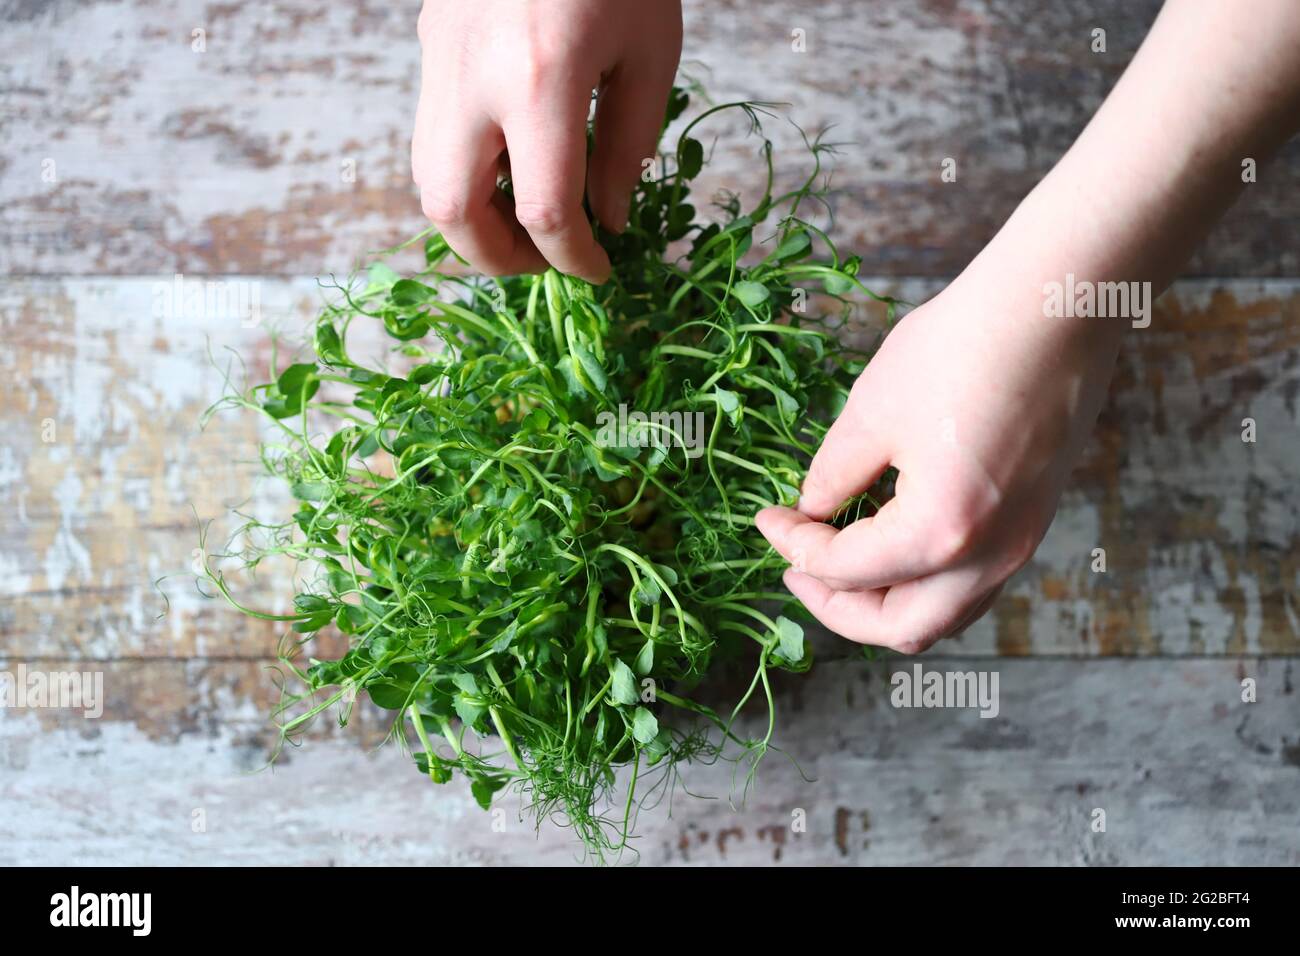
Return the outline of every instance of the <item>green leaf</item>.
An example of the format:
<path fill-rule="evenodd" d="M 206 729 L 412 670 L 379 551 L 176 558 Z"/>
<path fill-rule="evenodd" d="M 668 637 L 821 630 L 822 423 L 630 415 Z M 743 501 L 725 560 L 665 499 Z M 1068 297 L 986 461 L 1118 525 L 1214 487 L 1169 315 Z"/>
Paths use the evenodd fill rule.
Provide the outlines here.
<path fill-rule="evenodd" d="M 769 289 L 761 283 L 749 280 L 743 280 L 735 284 L 732 289 L 733 294 L 748 308 L 754 309 L 768 301 L 771 295 Z"/>
<path fill-rule="evenodd" d="M 366 689 L 372 701 L 379 707 L 390 710 L 399 710 L 407 706 L 410 689 L 408 685 L 391 682 L 378 682 L 367 685 Z"/>
<path fill-rule="evenodd" d="M 690 101 L 689 95 L 682 89 L 674 87 L 670 95 L 666 108 L 663 126 L 665 128 L 681 115 Z"/>
<path fill-rule="evenodd" d="M 836 273 L 826 275 L 823 279 L 823 286 L 826 292 L 832 295 L 842 296 L 850 293 L 854 287 L 852 282 L 848 279 Z"/>
<path fill-rule="evenodd" d="M 651 674 L 654 664 L 654 658 L 655 646 L 653 640 L 647 639 L 635 660 L 633 666 L 637 674 L 644 676 Z"/>
<path fill-rule="evenodd" d="M 383 322 L 388 333 L 395 338 L 404 341 L 420 338 L 427 334 L 430 326 L 427 317 L 422 313 L 415 314 L 399 313 L 387 309 L 383 314 Z"/>
<path fill-rule="evenodd" d="M 473 696 L 478 696 L 480 692 L 476 679 L 473 674 L 466 672 L 459 672 L 452 675 L 452 680 L 456 687 L 466 694 Z"/>
<path fill-rule="evenodd" d="M 826 276 L 823 280 L 823 286 L 829 294 L 842 296 L 851 293 L 856 287 L 852 277 L 856 277 L 861 263 L 860 257 L 854 256 L 842 264 L 837 272 Z"/>
<path fill-rule="evenodd" d="M 282 373 L 275 384 L 269 391 L 263 403 L 264 410 L 273 417 L 279 419 L 301 414 L 304 404 L 315 394 L 319 387 L 315 363 L 299 363 L 290 366 Z"/>
<path fill-rule="evenodd" d="M 637 704 L 639 699 L 635 677 L 632 670 L 620 659 L 615 658 L 611 668 L 612 683 L 611 688 L 611 695 L 617 704 L 628 706 Z"/>
<path fill-rule="evenodd" d="M 475 800 L 481 808 L 485 810 L 489 809 L 494 795 L 507 784 L 507 780 L 504 776 L 483 774 L 474 778 L 471 784 L 471 791 Z"/>
<path fill-rule="evenodd" d="M 680 177 L 689 180 L 698 175 L 703 166 L 704 152 L 702 144 L 697 140 L 687 137 L 681 140 L 678 149 L 678 168 Z"/>
<path fill-rule="evenodd" d="M 551 422 L 551 418 L 543 408 L 534 408 L 526 415 L 521 423 L 521 430 L 544 432 L 549 428 Z"/>
<path fill-rule="evenodd" d="M 694 220 L 696 211 L 694 207 L 686 202 L 674 207 L 669 217 L 669 228 L 667 233 L 668 239 L 674 241 L 683 237 L 689 232 Z"/>
<path fill-rule="evenodd" d="M 458 696 L 453 700 L 453 705 L 459 719 L 468 727 L 474 727 L 485 710 L 484 706 L 471 702 L 462 696 Z"/>
<path fill-rule="evenodd" d="M 435 380 L 442 374 L 442 369 L 437 365 L 429 363 L 414 367 L 408 377 L 408 381 L 412 384 L 418 386 L 423 386 Z"/>
<path fill-rule="evenodd" d="M 374 703 L 381 708 L 392 710 L 399 710 L 411 703 L 415 685 L 420 679 L 419 673 L 412 664 L 397 664 L 390 667 L 384 680 L 374 681 L 366 684 L 366 690 Z M 373 646 L 370 650 L 373 659 L 377 662 L 382 659 L 385 653 L 381 648 Z"/>
<path fill-rule="evenodd" d="M 719 409 L 727 416 L 730 423 L 733 427 L 738 427 L 743 419 L 743 409 L 741 397 L 738 393 L 716 386 L 715 395 Z"/>
<path fill-rule="evenodd" d="M 595 394 L 603 394 L 607 386 L 607 378 L 604 370 L 594 356 L 582 345 L 575 341 L 570 346 L 573 354 L 578 364 L 578 368 L 590 384 Z"/>
<path fill-rule="evenodd" d="M 775 250 L 772 257 L 778 260 L 786 260 L 802 254 L 810 249 L 811 244 L 808 234 L 802 230 L 789 234 Z"/>
<path fill-rule="evenodd" d="M 519 630 L 519 623 L 515 619 L 495 638 L 491 645 L 491 650 L 495 653 L 500 653 L 504 651 L 514 642 Z M 494 582 L 508 587 L 510 583 L 509 575 L 502 571 L 488 571 L 489 576 Z"/>
<path fill-rule="evenodd" d="M 330 495 L 330 486 L 324 482 L 295 482 L 290 489 L 291 493 L 297 500 L 318 502 L 328 499 Z"/>
<path fill-rule="evenodd" d="M 567 387 L 567 393 L 570 398 L 583 398 L 589 393 L 578 377 L 575 370 L 575 361 L 571 356 L 566 355 L 558 359 L 555 366 L 557 370 L 561 375 Z"/>
<path fill-rule="evenodd" d="M 276 384 L 280 392 L 287 396 L 294 396 L 310 386 L 315 379 L 316 367 L 313 363 L 298 363 L 289 366 L 280 376 Z"/>
<path fill-rule="evenodd" d="M 428 302 L 436 297 L 436 291 L 428 286 L 413 279 L 401 279 L 393 284 L 390 293 L 390 299 L 394 305 L 401 307 L 416 306 Z"/>
<path fill-rule="evenodd" d="M 368 269 L 368 284 L 363 294 L 372 294 L 378 292 L 387 292 L 401 277 L 389 266 L 381 262 L 375 262 Z"/>
<path fill-rule="evenodd" d="M 448 783 L 452 779 L 454 766 L 435 754 L 431 755 L 423 752 L 419 752 L 412 755 L 420 773 L 431 778 L 433 782 L 440 784 Z"/>
<path fill-rule="evenodd" d="M 591 446 L 585 446 L 582 452 L 599 479 L 606 482 L 614 481 L 628 473 L 628 469 L 624 467 L 613 457 L 605 453 L 604 449 L 595 448 Z"/>
<path fill-rule="evenodd" d="M 804 657 L 804 633 L 802 627 L 784 616 L 780 616 L 775 620 L 781 656 L 793 663 L 799 662 Z"/>
<path fill-rule="evenodd" d="M 314 348 L 319 359 L 322 363 L 332 366 L 347 366 L 351 365 L 338 332 L 332 323 L 328 321 L 319 321 L 315 329 L 314 340 Z"/>
<path fill-rule="evenodd" d="M 425 252 L 426 264 L 430 267 L 434 267 L 451 251 L 444 237 L 438 233 L 433 233 L 427 239 L 425 245 Z"/>
<path fill-rule="evenodd" d="M 633 716 L 633 736 L 636 741 L 644 745 L 651 743 L 659 733 L 659 725 L 653 713 L 644 707 L 636 707 Z"/>
<path fill-rule="evenodd" d="M 310 633 L 318 630 L 333 621 L 336 611 L 335 605 L 323 596 L 308 594 L 298 594 L 294 600 L 294 613 L 300 617 L 292 626 L 294 631 L 301 633 Z"/>
<path fill-rule="evenodd" d="M 640 581 L 635 593 L 636 598 L 641 604 L 652 605 L 657 604 L 663 595 L 658 583 L 651 577 L 645 575 Z"/>
<path fill-rule="evenodd" d="M 658 733 L 645 747 L 643 752 L 649 762 L 652 766 L 671 752 L 672 740 L 671 732 L 666 728 L 662 728 Z"/>
<path fill-rule="evenodd" d="M 792 425 L 799 415 L 800 407 L 798 401 L 783 389 L 773 386 L 772 391 L 776 398 L 782 420 Z"/>
<path fill-rule="evenodd" d="M 345 604 L 340 604 L 335 617 L 336 623 L 343 633 L 354 635 L 361 635 L 373 622 L 371 616 L 364 608 L 355 605 Z"/>
<path fill-rule="evenodd" d="M 776 481 L 775 483 L 780 498 L 779 503 L 788 506 L 792 506 L 797 502 L 800 497 L 800 488 L 783 481 Z"/>

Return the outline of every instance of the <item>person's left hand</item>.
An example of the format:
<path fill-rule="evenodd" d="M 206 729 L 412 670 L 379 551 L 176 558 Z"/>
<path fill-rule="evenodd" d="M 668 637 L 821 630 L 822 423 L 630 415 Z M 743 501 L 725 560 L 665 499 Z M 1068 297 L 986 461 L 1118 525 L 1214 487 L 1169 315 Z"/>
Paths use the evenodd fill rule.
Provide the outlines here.
<path fill-rule="evenodd" d="M 964 629 L 988 610 L 1006 580 L 1029 560 L 1052 520 L 1063 485 L 1095 420 L 1114 363 L 1118 327 L 1112 319 L 1073 324 L 1043 317 L 1041 303 L 1031 295 L 1012 305 L 996 304 L 998 282 L 983 290 L 967 277 L 900 321 L 860 377 L 811 464 L 797 509 L 771 507 L 757 513 L 757 527 L 792 565 L 785 575 L 786 585 L 825 626 L 849 639 L 912 653 Z M 900 471 L 895 494 L 876 514 L 838 530 L 825 522 L 842 503 L 869 488 L 891 464 Z"/>

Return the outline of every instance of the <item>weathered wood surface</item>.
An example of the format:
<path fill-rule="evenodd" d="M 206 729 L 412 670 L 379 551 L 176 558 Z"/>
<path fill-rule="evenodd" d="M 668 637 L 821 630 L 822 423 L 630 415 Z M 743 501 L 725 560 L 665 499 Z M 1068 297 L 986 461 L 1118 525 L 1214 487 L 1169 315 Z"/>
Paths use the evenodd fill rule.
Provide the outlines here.
<path fill-rule="evenodd" d="M 974 710 L 896 709 L 890 705 L 889 673 L 910 664 L 828 664 L 780 703 L 780 742 L 814 781 L 806 782 L 779 754 L 770 754 L 743 810 L 728 807 L 729 766 L 692 768 L 685 777 L 692 790 L 720 798 L 704 802 L 679 795 L 669 818 L 666 805 L 642 813 L 639 846 L 642 864 L 1232 864 L 1300 864 L 1300 707 L 1292 661 L 1247 659 L 1062 661 L 959 659 L 925 662 L 928 668 L 998 671 L 1000 713 L 983 719 Z M 310 741 L 261 773 L 270 741 L 261 709 L 272 702 L 266 693 L 241 703 L 234 688 L 263 686 L 252 662 L 188 663 L 160 660 L 107 666 L 110 712 L 144 721 L 139 729 L 122 720 L 86 721 L 74 714 L 0 713 L 0 864 L 566 864 L 576 859 L 570 835 L 548 825 L 539 838 L 518 814 L 519 798 L 505 797 L 497 819 L 476 808 L 463 786 L 434 787 L 392 747 L 369 751 L 355 745 L 375 732 Z M 164 728 L 152 721 L 169 696 L 186 717 Z M 1258 702 L 1241 702 L 1241 678 L 1257 680 Z M 1092 830 L 1098 808 L 1105 812 L 1105 833 Z M 206 832 L 192 830 L 198 809 Z M 793 831 L 802 810 L 807 830 Z"/>
<path fill-rule="evenodd" d="M 269 657 L 276 632 L 198 596 L 188 575 L 201 523 L 216 518 L 209 536 L 218 544 L 236 525 L 222 517 L 231 506 L 280 521 L 288 512 L 283 490 L 261 475 L 254 417 L 222 413 L 200 434 L 198 417 L 223 391 L 221 372 L 236 349 L 264 381 L 273 327 L 290 338 L 303 328 L 323 294 L 312 280 L 255 280 L 263 325 L 245 329 L 237 309 L 199 315 L 155 316 L 155 293 L 168 279 L 25 279 L 0 283 L 0 328 L 8 344 L 0 379 L 0 424 L 7 438 L 0 478 L 0 569 L 0 627 L 10 655 L 77 657 Z M 1106 413 L 1052 529 L 1032 564 L 1015 578 L 992 615 L 969 631 L 955 646 L 962 653 L 1103 655 L 1295 653 L 1300 650 L 1300 500 L 1294 493 L 1300 357 L 1300 281 L 1183 282 L 1161 300 L 1150 329 L 1130 331 Z M 291 594 L 273 568 L 240 591 L 249 603 L 269 611 L 286 611 Z M 937 287 L 933 282 L 875 283 L 917 301 Z M 1244 418 L 1255 419 L 1257 442 L 1242 442 Z M 170 613 L 151 582 L 165 574 Z M 1106 572 L 1092 571 L 1096 547 L 1106 549 Z"/>
<path fill-rule="evenodd" d="M 254 774 L 276 739 L 265 718 L 276 697 L 268 671 L 279 634 L 199 596 L 186 578 L 200 523 L 236 506 L 277 516 L 283 493 L 257 479 L 252 421 L 222 415 L 200 436 L 196 420 L 222 387 L 208 356 L 232 347 L 259 370 L 270 360 L 270 327 L 299 331 L 320 297 L 310 274 L 349 267 L 422 226 L 406 160 L 417 78 L 416 4 L 123 0 L 118 3 L 0 0 L 0 648 L 0 665 L 102 670 L 109 703 L 103 719 L 0 708 L 0 862 L 422 863 L 568 862 L 574 847 L 563 833 L 536 838 L 511 812 L 503 835 L 458 787 L 433 789 L 390 747 L 371 756 L 384 731 L 372 713 L 345 731 L 327 729 L 272 773 Z M 1001 717 L 889 708 L 883 666 L 828 661 L 810 679 L 781 687 L 782 741 L 819 782 L 809 785 L 777 757 L 768 761 L 747 810 L 680 800 L 673 819 L 647 814 L 642 859 L 654 863 L 1300 863 L 1300 718 L 1289 658 L 1300 651 L 1297 395 L 1300 390 L 1300 143 L 1289 145 L 1188 266 L 1190 276 L 1161 301 L 1152 328 L 1128 335 L 1108 407 L 1044 545 L 986 620 L 924 658 L 925 666 L 997 668 L 1003 693 Z M 962 267 L 1080 130 L 1139 42 L 1160 0 L 875 2 L 688 0 L 685 64 L 720 100 L 757 97 L 790 103 L 789 117 L 840 144 L 830 200 L 840 236 L 881 288 L 920 302 Z M 260 297 L 260 323 L 247 328 L 237 308 L 196 315 L 155 314 L 155 286 L 174 275 L 242 281 Z M 761 175 L 753 141 L 734 141 L 723 125 L 698 195 L 723 187 L 751 195 Z M 239 592 L 262 609 L 285 607 L 284 570 L 273 568 Z M 782 119 L 767 123 L 786 180 L 800 172 L 798 133 Z M 693 788 L 725 795 L 728 776 L 720 769 L 692 771 Z M 1259 704 L 1240 702 L 1240 679 L 1259 677 Z M 1107 809 L 1108 833 L 1090 832 L 1092 808 Z M 822 660 L 853 650 L 822 635 Z M 958 182 L 939 182 L 940 162 L 957 160 Z M 808 833 L 790 831 L 795 808 L 808 811 Z M 1107 30 L 1107 54 L 1089 50 L 1096 27 Z M 192 811 L 207 811 L 208 833 L 191 832 Z M 167 574 L 168 616 L 151 581 Z M 1255 419 L 1257 442 L 1241 442 L 1242 419 Z M 1089 570 L 1097 547 L 1106 548 L 1107 572 Z M 793 30 L 805 30 L 806 53 L 791 49 Z"/>
<path fill-rule="evenodd" d="M 421 225 L 407 154 L 419 72 L 414 26 L 418 4 L 158 0 L 33 3 L 0 3 L 0 143 L 0 273 L 53 275 L 189 273 L 314 274 L 323 268 L 344 269 L 362 253 L 402 240 Z M 707 82 L 716 99 L 753 98 L 790 103 L 790 118 L 843 144 L 836 169 L 834 202 L 845 241 L 864 257 L 867 273 L 944 276 L 958 272 L 1071 142 L 1122 70 L 1159 7 L 1159 0 L 1105 0 L 1047 4 L 1026 0 L 965 0 L 944 3 L 696 0 L 686 4 L 685 66 Z M 1291 144 L 1279 163 L 1268 168 L 1191 264 L 1190 275 L 1294 277 L 1300 270 L 1293 224 L 1300 219 L 1300 144 Z M 701 188 L 755 189 L 762 174 L 753 143 L 725 141 Z M 782 119 L 767 125 L 792 176 L 798 134 Z M 957 160 L 958 180 L 945 185 L 938 177 L 944 158 Z M 1106 30 L 1107 53 L 1092 53 L 1093 29 Z M 195 52 L 193 30 L 203 30 L 203 52 Z M 795 52 L 795 30 L 803 31 L 804 52 Z"/>

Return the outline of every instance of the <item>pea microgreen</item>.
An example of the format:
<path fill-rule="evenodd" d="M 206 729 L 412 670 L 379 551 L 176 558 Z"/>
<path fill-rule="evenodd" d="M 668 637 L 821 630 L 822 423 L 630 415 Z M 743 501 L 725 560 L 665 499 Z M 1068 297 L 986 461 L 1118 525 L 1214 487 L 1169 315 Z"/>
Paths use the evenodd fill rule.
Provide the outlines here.
<path fill-rule="evenodd" d="M 689 122 L 651 180 L 638 185 L 626 233 L 602 236 L 614 276 L 600 288 L 556 273 L 491 280 L 446 271 L 451 250 L 436 232 L 421 234 L 426 269 L 405 279 L 381 261 L 319 315 L 310 359 L 290 364 L 265 384 L 233 389 L 211 411 L 236 406 L 265 415 L 277 437 L 262 447 L 262 459 L 297 500 L 297 511 L 279 526 L 250 521 L 232 554 L 252 566 L 274 553 L 299 561 L 301 586 L 289 615 L 267 615 L 241 605 L 221 571 L 208 565 L 205 576 L 237 609 L 292 625 L 282 661 L 301 689 L 287 692 L 277 718 L 286 737 L 332 707 L 346 723 L 357 691 L 393 714 L 392 736 L 411 749 L 417 770 L 439 784 L 462 774 L 485 809 L 504 788 L 521 792 L 536 818 L 571 826 L 586 848 L 602 860 L 627 847 L 639 806 L 675 785 L 682 762 L 726 758 L 754 767 L 771 743 L 775 714 L 769 672 L 808 670 L 813 658 L 800 622 L 809 618 L 779 587 L 784 563 L 753 527 L 758 508 L 793 501 L 808 462 L 868 356 L 838 345 L 832 316 L 810 314 L 815 301 L 844 317 L 853 293 L 872 295 L 857 279 L 858 259 L 841 257 L 825 232 L 797 215 L 802 202 L 820 198 L 824 143 L 810 141 L 811 172 L 795 189 L 776 191 L 770 141 L 762 141 L 767 189 L 747 212 L 735 195 L 720 200 L 721 221 L 704 222 L 690 202 L 690 182 L 706 164 L 700 124 L 725 110 L 740 110 L 759 131 L 762 104 L 738 103 L 708 109 Z M 755 675 L 734 707 L 720 711 L 691 695 L 714 661 L 737 652 L 753 655 Z M 395 343 L 403 373 L 361 361 L 347 347 L 353 322 L 378 322 Z M 635 441 L 603 441 L 596 418 L 621 406 L 645 412 Z M 350 649 L 333 659 L 300 658 L 325 628 L 346 634 Z M 751 701 L 765 701 L 769 717 L 762 738 L 746 737 L 737 719 Z M 685 448 L 676 424 L 699 412 L 706 423 L 695 449 Z M 685 112 L 688 96 L 674 90 L 664 128 Z"/>

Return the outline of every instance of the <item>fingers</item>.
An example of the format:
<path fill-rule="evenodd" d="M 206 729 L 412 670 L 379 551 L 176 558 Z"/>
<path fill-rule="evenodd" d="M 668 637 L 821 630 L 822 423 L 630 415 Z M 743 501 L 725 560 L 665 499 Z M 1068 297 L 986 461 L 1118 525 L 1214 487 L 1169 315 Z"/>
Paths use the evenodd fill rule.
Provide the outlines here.
<path fill-rule="evenodd" d="M 586 123 L 590 91 L 578 85 L 564 94 L 547 97 L 547 103 L 559 111 L 543 113 L 533 108 L 506 117 L 504 129 L 511 162 L 516 218 L 544 258 L 558 270 L 596 284 L 606 282 L 611 271 L 607 255 L 596 241 L 582 204 L 586 169 Z"/>
<path fill-rule="evenodd" d="M 506 275 L 544 271 L 546 262 L 517 221 L 496 185 L 499 160 L 505 144 L 501 133 L 486 120 L 472 127 L 443 126 L 423 133 L 422 147 L 413 156 L 413 176 L 420 187 L 423 212 L 445 237 L 450 247 L 477 270 L 490 275 Z"/>
<path fill-rule="evenodd" d="M 784 584 L 818 621 L 834 632 L 855 642 L 889 646 L 882 620 L 881 610 L 886 592 L 882 590 L 835 590 L 813 576 L 789 568 L 783 575 Z"/>
<path fill-rule="evenodd" d="M 978 573 L 968 570 L 948 572 L 882 590 L 837 590 L 811 576 L 789 569 L 783 579 L 790 590 L 819 621 L 832 631 L 858 643 L 888 647 L 904 653 L 916 653 L 924 650 L 941 638 L 958 633 L 984 613 L 992 603 L 1000 589 L 990 592 L 981 584 Z"/>
<path fill-rule="evenodd" d="M 590 158 L 587 191 L 593 213 L 604 228 L 615 233 L 621 233 L 627 224 L 631 196 L 643 172 L 643 162 L 654 155 L 676 67 L 675 58 L 670 64 L 628 63 L 621 65 L 607 81 L 599 96 L 596 116 L 594 149 Z"/>
<path fill-rule="evenodd" d="M 962 544 L 937 527 L 937 519 L 912 519 L 913 514 L 942 513 L 928 508 L 919 494 L 891 498 L 875 516 L 861 519 L 839 530 L 797 511 L 779 507 L 763 509 L 755 517 L 757 527 L 780 554 L 796 569 L 838 588 L 869 589 L 886 587 L 940 571 L 960 559 Z"/>
<path fill-rule="evenodd" d="M 985 615 L 991 608 L 1003 590 L 1005 582 L 992 589 L 987 595 L 966 617 L 953 632 L 953 636 L 959 635 Z"/>
<path fill-rule="evenodd" d="M 440 4 L 422 11 L 419 31 L 424 52 L 420 100 L 412 143 L 413 172 L 427 214 L 455 252 L 480 271 L 492 274 L 541 271 L 548 265 L 596 284 L 608 281 L 609 259 L 596 240 L 583 202 L 588 187 L 587 124 L 593 86 L 604 85 L 591 169 L 593 212 L 613 229 L 622 229 L 642 158 L 653 154 L 681 46 L 681 11 L 677 0 L 661 0 L 652 4 L 531 4 L 527 10 L 513 10 L 510 28 L 482 33 L 483 13 L 476 5 Z M 509 151 L 514 203 L 502 206 L 496 187 L 497 164 Z"/>
<path fill-rule="evenodd" d="M 845 411 L 833 423 L 815 456 L 803 483 L 798 510 L 812 519 L 822 521 L 830 517 L 839 506 L 852 497 L 870 488 L 889 466 L 890 452 L 882 438 L 859 425 L 855 419 L 861 418 Z"/>
<path fill-rule="evenodd" d="M 893 638 L 892 648 L 903 653 L 920 653 L 941 639 L 959 634 L 992 606 L 1001 589 L 1001 584 L 990 592 L 988 583 L 980 568 L 961 568 L 909 582 L 890 588 L 882 601 L 881 615 Z"/>

